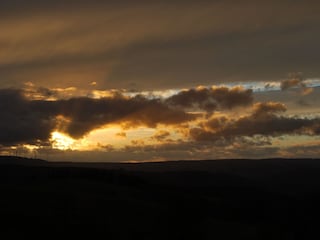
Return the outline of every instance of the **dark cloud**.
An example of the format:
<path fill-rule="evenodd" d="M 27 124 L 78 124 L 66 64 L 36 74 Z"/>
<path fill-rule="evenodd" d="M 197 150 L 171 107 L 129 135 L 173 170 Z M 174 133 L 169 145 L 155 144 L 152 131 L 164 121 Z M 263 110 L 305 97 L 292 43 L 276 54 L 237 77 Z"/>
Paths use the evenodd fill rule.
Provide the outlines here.
<path fill-rule="evenodd" d="M 281 81 L 281 82 L 280 86 L 282 90 L 285 90 L 296 87 L 306 87 L 305 82 L 304 84 L 303 79 L 301 75 L 296 75 L 292 77 L 292 78 Z"/>
<path fill-rule="evenodd" d="M 234 88 L 230 89 L 222 87 L 208 89 L 204 88 L 195 90 L 193 89 L 179 93 L 167 99 L 154 98 L 149 99 L 140 95 L 132 97 L 126 97 L 119 93 L 115 93 L 110 97 L 97 99 L 86 97 L 81 97 L 51 101 L 43 100 L 58 93 L 45 88 L 38 88 L 26 90 L 4 89 L 0 90 L 0 109 L 2 113 L 1 124 L 1 131 L 0 144 L 5 145 L 49 141 L 51 132 L 55 130 L 63 132 L 75 138 L 79 138 L 93 130 L 101 127 L 107 124 L 114 123 L 122 124 L 126 128 L 130 127 L 145 126 L 155 128 L 158 124 L 169 125 L 180 125 L 201 116 L 201 114 L 194 114 L 186 112 L 189 107 L 195 107 L 209 111 L 213 110 L 209 104 L 213 104 L 219 108 L 230 108 L 241 105 L 246 105 L 252 102 L 252 95 L 250 90 L 245 90 L 241 88 Z M 167 137 L 167 133 L 154 136 L 157 140 Z"/>
<path fill-rule="evenodd" d="M 115 134 L 117 135 L 116 136 L 123 138 L 126 138 L 127 136 L 126 132 L 119 132 Z"/>
<path fill-rule="evenodd" d="M 289 78 L 282 81 L 281 82 L 280 87 L 282 91 L 284 91 L 290 89 L 298 88 L 300 92 L 300 95 L 304 96 L 308 95 L 313 92 L 313 88 L 307 87 L 307 83 L 306 85 L 305 80 L 303 77 L 302 73 L 293 73 L 289 75 Z"/>
<path fill-rule="evenodd" d="M 253 109 L 252 117 L 257 119 L 258 118 L 270 116 L 275 116 L 274 113 L 284 112 L 287 110 L 285 105 L 283 103 L 275 102 L 265 102 L 263 103 L 258 103 L 254 104 Z"/>
<path fill-rule="evenodd" d="M 182 110 L 174 109 L 170 108 L 159 99 L 154 99 L 150 100 L 141 96 L 132 97 L 132 98 L 125 97 L 120 94 L 108 98 L 94 99 L 86 97 L 73 98 L 65 100 L 50 101 L 40 100 L 33 100 L 26 98 L 23 91 L 11 89 L 0 89 L 0 109 L 1 113 L 0 124 L 0 144 L 5 145 L 24 143 L 30 143 L 34 144 L 40 141 L 48 141 L 52 131 L 57 130 L 64 132 L 75 138 L 80 138 L 92 130 L 109 123 L 127 123 L 127 126 L 138 126 L 143 125 L 151 127 L 155 127 L 159 124 L 169 125 L 172 124 L 178 124 L 195 119 L 195 115 L 186 113 Z"/>
<path fill-rule="evenodd" d="M 160 142 L 166 139 L 171 135 L 169 131 L 161 130 L 157 132 L 150 138 Z"/>
<path fill-rule="evenodd" d="M 293 73 L 289 74 L 289 78 L 281 81 L 280 86 L 281 90 L 287 90 L 293 88 L 301 88 L 305 89 L 306 88 L 306 84 L 305 84 L 303 76 L 301 72 L 297 73 Z"/>
<path fill-rule="evenodd" d="M 248 106 L 253 102 L 252 89 L 245 89 L 241 87 L 235 87 L 231 88 L 223 87 L 217 87 L 207 88 L 201 87 L 199 88 L 182 91 L 166 99 L 166 101 L 169 105 L 192 109 L 193 108 L 197 109 L 201 109 L 209 112 L 218 109 L 231 109 L 235 107 L 242 106 Z"/>
<path fill-rule="evenodd" d="M 125 127 L 132 127 L 144 125 L 150 127 L 155 127 L 159 124 L 163 124 L 167 125 L 174 124 L 178 124 L 195 119 L 196 115 L 189 114 L 181 110 L 171 109 L 159 99 L 147 99 L 141 96 L 137 96 L 132 98 L 120 97 L 111 98 L 93 99 L 84 97 L 80 98 L 74 98 L 67 100 L 61 100 L 56 102 L 60 108 L 60 114 L 70 120 L 70 122 L 65 129 L 61 129 L 73 137 L 78 138 L 92 130 L 109 123 L 126 123 Z"/>
<path fill-rule="evenodd" d="M 286 110 L 285 106 L 280 103 L 268 102 L 266 103 L 258 103 L 254 105 L 253 112 L 249 115 L 235 119 L 224 117 L 213 118 L 196 128 L 190 129 L 190 137 L 196 141 L 217 141 L 221 139 L 233 139 L 236 137 L 247 136 L 252 137 L 256 135 L 269 136 L 291 135 L 294 134 L 319 135 L 319 130 L 320 118 L 315 118 L 311 119 L 294 117 L 282 116 L 278 114 Z"/>
<path fill-rule="evenodd" d="M 0 89 L 0 110 L 1 114 L 0 123 L 0 145 L 12 145 L 20 143 L 39 144 L 39 141 L 43 142 L 48 140 L 51 132 L 55 126 L 54 115 L 51 111 L 47 111 L 46 108 L 41 107 L 37 107 L 37 103 L 28 101 L 24 96 L 22 92 L 18 90 L 8 89 Z"/>
<path fill-rule="evenodd" d="M 217 146 L 227 145 L 238 139 L 243 144 L 249 141 L 242 137 L 256 138 L 253 142 L 267 144 L 265 137 L 295 134 L 320 135 L 320 120 L 315 117 L 311 118 L 293 117 L 282 115 L 286 110 L 285 104 L 274 102 L 254 103 L 251 114 L 235 118 L 224 116 L 219 117 L 214 115 L 206 121 L 200 123 L 198 127 L 190 129 L 187 123 L 204 117 L 203 113 L 189 113 L 190 108 L 202 110 L 207 113 L 216 109 L 227 110 L 239 106 L 250 106 L 253 100 L 251 90 L 246 90 L 239 87 L 230 88 L 220 87 L 201 88 L 186 90 L 164 99 L 158 98 L 149 98 L 139 95 L 132 97 L 125 96 L 120 93 L 116 93 L 111 96 L 97 99 L 86 97 L 81 97 L 51 101 L 41 99 L 37 100 L 29 96 L 30 92 L 16 89 L 0 89 L 0 109 L 1 113 L 0 126 L 0 145 L 5 146 L 24 144 L 48 145 L 52 131 L 59 131 L 67 134 L 74 138 L 80 138 L 93 130 L 108 124 L 120 124 L 125 128 L 144 126 L 155 128 L 159 125 L 171 125 L 196 141 L 214 141 Z M 151 138 L 157 141 L 169 140 L 170 132 L 166 131 L 159 131 Z M 45 89 L 40 91 L 42 95 L 51 96 L 52 92 Z M 257 136 L 264 138 L 258 141 Z M 207 106 L 212 103 L 214 107 Z"/>

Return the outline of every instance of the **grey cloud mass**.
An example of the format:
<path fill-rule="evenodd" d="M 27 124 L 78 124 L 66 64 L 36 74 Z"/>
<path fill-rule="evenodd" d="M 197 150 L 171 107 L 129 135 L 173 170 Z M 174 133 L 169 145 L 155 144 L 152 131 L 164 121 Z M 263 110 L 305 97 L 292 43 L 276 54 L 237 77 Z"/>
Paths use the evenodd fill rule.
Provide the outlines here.
<path fill-rule="evenodd" d="M 218 141 L 222 139 L 233 139 L 237 137 L 247 136 L 252 137 L 256 135 L 269 136 L 294 135 L 319 135 L 320 125 L 320 118 L 307 119 L 309 118 L 290 117 L 279 115 L 279 113 L 286 111 L 286 107 L 283 104 L 274 102 L 268 102 L 264 103 L 256 103 L 253 107 L 253 112 L 249 115 L 234 119 L 225 117 L 214 117 L 201 125 L 200 127 L 190 129 L 190 137 L 196 141 Z"/>
<path fill-rule="evenodd" d="M 193 108 L 197 109 L 201 109 L 210 112 L 219 109 L 231 109 L 235 107 L 242 106 L 247 106 L 252 104 L 253 100 L 252 89 L 244 89 L 241 87 L 234 87 L 232 88 L 222 87 L 203 88 L 185 90 L 178 93 L 165 100 L 169 105 L 192 109 Z"/>
<path fill-rule="evenodd" d="M 1 1 L 0 70 L 1 86 L 6 87 L 14 87 L 28 80 L 47 87 L 67 86 L 86 87 L 92 81 L 98 82 L 98 88 L 107 88 L 164 89 L 174 87 L 188 87 L 225 82 L 272 80 L 280 80 L 291 72 L 303 72 L 306 77 L 319 77 L 320 73 L 318 68 L 320 31 L 318 27 L 320 22 L 320 3 L 316 1 L 258 1 L 249 0 L 239 1 L 165 1 L 160 3 L 156 1 L 17 1 Z"/>
<path fill-rule="evenodd" d="M 75 97 L 53 101 L 43 100 L 34 100 L 25 96 L 24 90 L 10 89 L 0 89 L 0 110 L 2 114 L 0 120 L 0 145 L 7 146 L 21 144 L 32 144 L 39 145 L 48 144 L 52 131 L 59 131 L 67 134 L 74 138 L 81 138 L 92 130 L 100 128 L 107 124 L 120 124 L 125 128 L 132 128 L 144 126 L 156 129 L 158 125 L 173 126 L 177 129 L 188 129 L 188 125 L 183 124 L 201 120 L 199 127 L 190 129 L 189 135 L 192 140 L 199 141 L 213 141 L 218 142 L 224 139 L 234 139 L 238 137 L 259 135 L 266 136 L 278 136 L 283 134 L 314 135 L 319 135 L 320 127 L 320 121 L 318 117 L 311 118 L 291 117 L 282 115 L 286 110 L 285 104 L 274 102 L 261 102 L 253 104 L 252 91 L 239 88 L 214 87 L 184 90 L 168 98 L 147 98 L 140 95 L 128 97 L 118 93 L 112 96 L 96 99 L 88 97 Z M 227 111 L 237 106 L 252 108 L 251 114 L 237 118 L 216 116 L 214 110 Z M 157 141 L 163 140 L 171 134 L 167 131 L 161 131 L 152 137 Z M 204 114 L 209 112 L 213 115 L 207 120 L 203 121 Z M 188 111 L 191 107 L 195 110 L 202 111 L 202 113 L 192 113 Z M 208 107 L 208 101 L 214 101 L 214 108 Z M 51 95 L 50 91 L 41 90 L 45 94 Z"/>
<path fill-rule="evenodd" d="M 158 99 L 149 100 L 141 96 L 137 96 L 132 98 L 118 97 L 95 99 L 85 97 L 73 98 L 66 100 L 49 101 L 41 100 L 30 100 L 26 98 L 21 90 L 5 89 L 0 89 L 0 110 L 1 114 L 0 123 L 0 130 L 1 134 L 0 141 L 0 145 L 31 144 L 35 144 L 44 142 L 49 140 L 52 131 L 57 130 L 64 132 L 75 138 L 80 138 L 92 130 L 109 123 L 119 123 L 123 122 L 128 123 L 129 126 L 142 125 L 154 127 L 158 124 L 171 125 L 178 124 L 195 119 L 196 116 L 177 109 L 172 109 L 163 103 Z M 161 114 L 156 113 L 161 112 Z"/>
<path fill-rule="evenodd" d="M 201 115 L 186 112 L 189 106 L 182 108 L 171 107 L 172 103 L 179 105 L 180 98 L 181 94 L 187 94 L 182 98 L 191 105 L 192 100 L 197 104 L 201 104 L 197 107 L 202 109 L 202 101 L 209 101 L 212 97 L 222 108 L 228 108 L 244 104 L 241 99 L 245 99 L 247 105 L 252 99 L 252 92 L 243 89 L 235 88 L 229 89 L 223 87 L 211 89 L 203 89 L 195 96 L 201 95 L 206 92 L 200 99 L 195 99 L 193 94 L 189 95 L 194 90 L 178 93 L 168 99 L 148 99 L 140 95 L 132 97 L 126 97 L 119 93 L 115 94 L 110 97 L 95 99 L 88 97 L 75 97 L 53 101 L 41 100 L 33 100 L 26 97 L 26 91 L 15 89 L 0 89 L 0 109 L 2 116 L 0 120 L 1 131 L 0 143 L 4 145 L 20 143 L 31 143 L 48 140 L 52 131 L 57 130 L 64 132 L 75 138 L 79 138 L 93 130 L 109 123 L 124 123 L 126 127 L 134 127 L 142 125 L 155 128 L 158 124 L 171 125 L 175 125 L 180 124 L 194 120 Z M 55 93 L 49 89 L 41 88 L 34 93 L 38 94 L 42 93 L 45 96 L 50 96 Z M 235 101 L 235 97 L 239 97 L 239 101 Z"/>

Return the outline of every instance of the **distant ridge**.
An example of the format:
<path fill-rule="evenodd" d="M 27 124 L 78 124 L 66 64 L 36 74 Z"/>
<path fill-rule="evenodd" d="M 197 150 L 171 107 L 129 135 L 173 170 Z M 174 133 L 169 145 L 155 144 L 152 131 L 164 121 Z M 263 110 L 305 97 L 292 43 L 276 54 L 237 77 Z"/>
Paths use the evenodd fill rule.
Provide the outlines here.
<path fill-rule="evenodd" d="M 18 165 L 35 166 L 39 166 L 48 164 L 48 162 L 44 160 L 39 159 L 27 158 L 15 156 L 0 156 L 0 165 Z"/>
<path fill-rule="evenodd" d="M 152 172 L 175 171 L 194 171 L 215 172 L 219 171 L 228 172 L 236 172 L 240 170 L 263 172 L 266 170 L 286 170 L 290 169 L 293 170 L 301 168 L 311 168 L 320 170 L 320 159 L 302 159 L 270 158 L 268 159 L 235 159 L 213 160 L 181 160 L 171 161 L 130 163 L 126 162 L 118 162 L 120 163 L 112 162 L 50 162 L 50 166 L 65 167 L 80 167 L 89 168 L 110 169 L 132 171 Z"/>
<path fill-rule="evenodd" d="M 259 172 L 270 169 L 276 169 L 280 170 L 289 169 L 293 170 L 299 168 L 311 168 L 320 170 L 320 159 L 308 158 L 303 159 L 301 158 L 294 158 L 290 159 L 286 158 L 276 158 L 254 159 L 241 159 L 205 160 L 179 160 L 155 162 L 137 162 L 133 163 L 127 162 L 51 162 L 40 159 L 27 158 L 15 156 L 0 156 L 0 165 L 11 165 L 34 166 L 66 167 L 89 168 L 125 170 L 128 171 L 145 171 L 149 172 L 166 171 L 200 171 L 215 172 L 217 171 L 230 172 L 247 169 L 249 171 L 255 170 Z"/>

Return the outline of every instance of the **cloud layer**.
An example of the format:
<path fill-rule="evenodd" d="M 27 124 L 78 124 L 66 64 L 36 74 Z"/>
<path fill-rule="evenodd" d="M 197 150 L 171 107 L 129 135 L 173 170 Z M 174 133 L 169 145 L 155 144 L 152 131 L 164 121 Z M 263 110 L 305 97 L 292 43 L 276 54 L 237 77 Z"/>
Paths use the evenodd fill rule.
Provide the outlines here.
<path fill-rule="evenodd" d="M 160 129 L 151 139 L 160 143 L 164 141 L 174 141 L 169 138 L 172 132 L 165 130 L 161 130 L 161 126 L 169 126 L 181 133 L 190 141 L 200 142 L 205 141 L 217 143 L 223 141 L 233 141 L 242 137 L 294 135 L 319 135 L 320 127 L 319 117 L 306 118 L 284 115 L 286 108 L 284 104 L 277 102 L 263 102 L 253 103 L 253 91 L 238 87 L 229 88 L 225 87 L 214 87 L 208 88 L 201 87 L 192 89 L 184 90 L 165 98 L 148 97 L 137 95 L 129 97 L 117 92 L 108 97 L 97 98 L 83 97 L 74 97 L 67 99 L 60 99 L 52 101 L 45 100 L 46 96 L 51 96 L 50 90 L 43 90 L 34 92 L 39 99 L 35 99 L 30 96 L 30 92 L 16 89 L 0 89 L 0 110 L 2 114 L 0 121 L 1 130 L 0 144 L 6 146 L 23 144 L 44 145 L 50 144 L 50 136 L 53 131 L 58 131 L 66 134 L 76 139 L 81 138 L 93 130 L 112 124 L 117 124 L 124 130 L 144 126 L 155 130 Z M 126 139 L 126 133 L 122 131 L 122 136 Z M 38 97 L 41 92 L 44 98 Z M 245 113 L 239 115 L 239 111 Z"/>
<path fill-rule="evenodd" d="M 180 125 L 187 122 L 190 122 L 203 115 L 200 113 L 191 113 L 187 111 L 192 105 L 195 109 L 202 110 L 210 110 L 211 113 L 214 108 L 207 109 L 209 103 L 220 109 L 228 109 L 232 107 L 240 106 L 252 103 L 252 92 L 238 87 L 229 89 L 224 87 L 216 88 L 210 88 L 192 89 L 178 93 L 166 99 L 154 98 L 149 99 L 140 95 L 129 97 L 125 96 L 120 93 L 115 93 L 113 96 L 95 99 L 88 97 L 80 97 L 51 101 L 43 100 L 35 100 L 29 96 L 30 92 L 14 89 L 0 89 L 0 96 L 1 103 L 0 110 L 3 114 L 1 120 L 1 133 L 0 144 L 7 145 L 21 143 L 34 143 L 38 141 L 49 141 L 50 133 L 55 130 L 66 133 L 74 138 L 81 138 L 90 131 L 112 123 L 122 124 L 126 128 L 144 126 L 155 128 L 160 124 L 165 125 Z M 34 91 L 37 97 L 42 93 L 44 97 L 51 96 L 52 91 L 48 90 Z"/>
<path fill-rule="evenodd" d="M 57 130 L 66 133 L 75 138 L 80 138 L 92 130 L 103 126 L 110 123 L 126 123 L 130 126 L 136 126 L 143 125 L 151 127 L 155 127 L 159 124 L 170 125 L 178 124 L 195 119 L 195 115 L 176 109 L 170 108 L 159 99 L 148 99 L 141 96 L 137 96 L 130 98 L 120 95 L 108 98 L 94 99 L 86 97 L 81 97 L 64 100 L 51 101 L 41 100 L 30 100 L 26 98 L 21 90 L 3 89 L 0 92 L 0 110 L 2 114 L 0 121 L 1 130 L 0 144 L 4 145 L 22 143 L 33 143 L 48 140 L 52 131 Z"/>
<path fill-rule="evenodd" d="M 25 95 L 30 93 L 22 90 L 12 89 L 0 89 L 0 111 L 2 112 L 1 125 L 1 133 L 0 143 L 4 145 L 19 143 L 33 143 L 37 141 L 41 141 L 48 140 L 51 132 L 55 130 L 64 132 L 75 138 L 79 138 L 93 130 L 107 124 L 114 123 L 122 124 L 126 127 L 146 126 L 154 128 L 159 124 L 168 125 L 176 125 L 195 120 L 200 114 L 189 113 L 185 110 L 194 105 L 201 110 L 203 106 L 213 100 L 221 108 L 228 108 L 236 106 L 240 106 L 244 104 L 242 98 L 248 105 L 252 100 L 251 92 L 240 88 L 235 88 L 229 89 L 222 87 L 220 88 L 204 88 L 200 90 L 189 89 L 188 91 L 180 92 L 166 99 L 155 98 L 151 99 L 138 95 L 131 97 L 123 96 L 121 93 L 117 93 L 112 96 L 103 98 L 95 99 L 88 97 L 77 97 L 66 99 L 53 101 L 28 99 Z M 33 92 L 38 96 L 42 93 L 44 97 L 52 95 L 52 91 L 44 89 Z M 188 104 L 182 108 L 174 107 L 181 104 L 181 95 Z M 240 101 L 235 102 L 234 97 L 238 97 Z"/>
<path fill-rule="evenodd" d="M 160 2 L 156 1 L 71 1 L 5 0 L 0 3 L 1 22 L 0 49 L 0 87 L 16 87 L 27 81 L 49 87 L 88 87 L 91 82 L 96 82 L 99 88 L 153 89 L 180 88 L 188 88 L 192 86 L 229 82 L 257 80 L 280 80 L 292 71 L 302 71 L 307 78 L 319 77 L 320 73 L 318 67 L 320 34 L 318 28 L 320 21 L 319 13 L 320 5 L 318 1 L 291 1 L 287 0 L 277 1 L 273 0 L 256 2 L 252 0 L 234 1 L 185 1 L 177 0 Z"/>

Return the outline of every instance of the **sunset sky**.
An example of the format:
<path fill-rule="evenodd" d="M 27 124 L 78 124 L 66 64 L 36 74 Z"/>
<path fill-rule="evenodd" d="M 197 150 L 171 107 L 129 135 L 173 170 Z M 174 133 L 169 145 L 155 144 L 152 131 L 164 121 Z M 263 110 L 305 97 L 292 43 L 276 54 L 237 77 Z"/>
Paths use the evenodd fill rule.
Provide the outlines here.
<path fill-rule="evenodd" d="M 52 0 L 1 0 L 0 8 L 0 154 L 5 155 L 15 155 L 41 158 L 54 161 L 106 161 L 110 162 L 127 161 L 131 162 L 172 160 L 242 158 L 295 157 L 315 158 L 320 156 L 320 1 L 278 0 L 259 1 L 249 0 L 146 1 Z"/>

